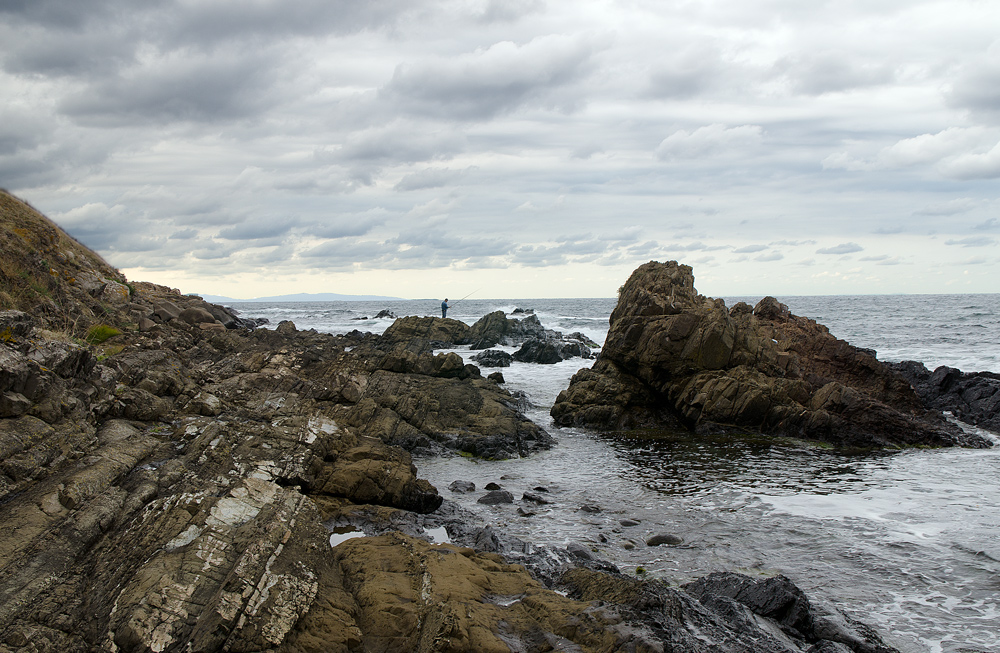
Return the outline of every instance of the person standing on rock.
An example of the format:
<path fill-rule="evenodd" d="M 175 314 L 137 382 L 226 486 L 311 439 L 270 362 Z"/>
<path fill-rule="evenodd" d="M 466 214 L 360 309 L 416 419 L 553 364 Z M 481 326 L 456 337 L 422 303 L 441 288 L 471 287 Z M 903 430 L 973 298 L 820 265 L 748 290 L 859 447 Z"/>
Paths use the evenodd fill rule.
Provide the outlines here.
<path fill-rule="evenodd" d="M 446 318 L 446 314 L 449 307 L 448 302 L 448 298 L 445 298 L 441 305 L 442 318 Z"/>

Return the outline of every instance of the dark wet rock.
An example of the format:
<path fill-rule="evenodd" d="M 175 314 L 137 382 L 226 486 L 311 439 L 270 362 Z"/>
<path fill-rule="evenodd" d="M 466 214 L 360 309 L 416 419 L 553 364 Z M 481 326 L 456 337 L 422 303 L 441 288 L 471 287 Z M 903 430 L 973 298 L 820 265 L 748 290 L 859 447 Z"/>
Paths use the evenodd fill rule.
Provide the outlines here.
<path fill-rule="evenodd" d="M 551 503 L 550 501 L 537 494 L 526 492 L 522 494 L 522 501 L 529 501 L 541 505 L 545 505 Z"/>
<path fill-rule="evenodd" d="M 494 482 L 490 482 L 485 485 L 485 489 L 488 491 L 498 490 L 502 489 L 502 486 Z"/>
<path fill-rule="evenodd" d="M 523 507 L 518 507 L 517 512 L 519 516 L 525 517 L 529 517 L 534 516 L 537 514 L 534 510 L 526 509 Z"/>
<path fill-rule="evenodd" d="M 484 367 L 509 367 L 513 359 L 512 355 L 504 351 L 488 349 L 470 357 L 480 365 Z"/>
<path fill-rule="evenodd" d="M 597 513 L 601 512 L 601 508 L 599 506 L 591 504 L 587 504 L 580 506 L 579 510 L 584 512 L 591 513 Z"/>
<path fill-rule="evenodd" d="M 566 545 L 567 551 L 575 558 L 585 560 L 593 560 L 594 556 L 589 548 L 577 542 L 572 542 Z"/>
<path fill-rule="evenodd" d="M 485 377 L 489 380 L 499 385 L 505 383 L 505 379 L 502 373 L 498 372 L 494 372 Z"/>
<path fill-rule="evenodd" d="M 631 527 L 639 525 L 641 522 L 637 520 L 631 519 L 624 519 L 619 522 L 621 526 L 626 527 Z"/>
<path fill-rule="evenodd" d="M 397 316 L 391 311 L 388 309 L 383 309 L 375 315 L 375 319 L 396 319 Z"/>
<path fill-rule="evenodd" d="M 514 315 L 527 315 L 534 314 L 534 309 L 523 309 L 519 307 L 515 307 L 511 313 Z"/>
<path fill-rule="evenodd" d="M 520 362 L 543 364 L 554 364 L 573 357 L 591 358 L 589 347 L 578 342 L 568 342 L 552 339 L 532 339 L 525 342 L 512 356 L 513 360 Z"/>
<path fill-rule="evenodd" d="M 457 480 L 450 483 L 448 487 L 452 492 L 465 493 L 475 492 L 476 488 L 476 484 L 470 481 Z"/>
<path fill-rule="evenodd" d="M 675 535 L 662 533 L 664 534 L 656 534 L 650 537 L 646 540 L 646 544 L 651 547 L 664 545 L 675 546 L 683 543 L 683 539 Z"/>
<path fill-rule="evenodd" d="M 1000 434 L 1000 374 L 986 371 L 976 372 L 964 372 L 956 368 L 940 366 L 932 372 L 921 363 L 914 361 L 905 361 L 897 363 L 889 363 L 890 367 L 900 373 L 912 386 L 925 405 L 936 410 L 951 412 L 957 419 Z"/>
<path fill-rule="evenodd" d="M 948 423 L 939 412 L 927 411 L 907 381 L 870 355 L 831 335 L 824 325 L 794 315 L 773 297 L 766 297 L 752 309 L 742 302 L 727 310 L 724 302 L 697 294 L 691 267 L 673 262 L 665 264 L 651 262 L 639 267 L 622 288 L 606 341 L 595 366 L 577 373 L 550 410 L 557 425 L 615 429 L 646 427 L 712 432 L 719 430 L 745 430 L 824 441 L 845 447 L 930 446 L 989 446 L 985 439 L 963 433 L 957 426 Z"/>
<path fill-rule="evenodd" d="M 477 500 L 478 503 L 488 505 L 492 505 L 513 503 L 514 499 L 513 495 L 509 491 L 501 490 L 492 490 Z"/>

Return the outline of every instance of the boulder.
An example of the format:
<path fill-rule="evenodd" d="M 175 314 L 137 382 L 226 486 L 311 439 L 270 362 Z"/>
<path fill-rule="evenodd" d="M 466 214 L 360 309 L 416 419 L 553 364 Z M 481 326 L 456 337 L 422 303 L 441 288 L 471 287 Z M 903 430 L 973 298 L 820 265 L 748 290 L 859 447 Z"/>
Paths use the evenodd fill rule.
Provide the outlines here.
<path fill-rule="evenodd" d="M 1000 434 L 1000 374 L 986 371 L 976 372 L 966 372 L 943 365 L 931 372 L 921 363 L 914 361 L 904 361 L 899 363 L 889 363 L 890 367 L 900 373 L 912 386 L 917 394 L 927 407 L 952 413 L 957 419 Z"/>
<path fill-rule="evenodd" d="M 824 441 L 847 447 L 987 445 L 985 439 L 967 435 L 946 421 L 939 412 L 926 411 L 909 383 L 869 353 L 834 337 L 824 326 L 794 314 L 772 297 L 763 298 L 752 310 L 743 302 L 728 310 L 722 300 L 707 298 L 696 292 L 691 267 L 673 262 L 640 265 L 621 289 L 618 303 L 611 316 L 608 337 L 594 367 L 577 373 L 552 407 L 551 414 L 558 425 L 613 429 L 644 427 L 701 430 L 745 430 Z"/>
<path fill-rule="evenodd" d="M 512 355 L 501 350 L 487 349 L 472 356 L 471 359 L 475 361 L 482 367 L 509 367 L 513 359 Z"/>

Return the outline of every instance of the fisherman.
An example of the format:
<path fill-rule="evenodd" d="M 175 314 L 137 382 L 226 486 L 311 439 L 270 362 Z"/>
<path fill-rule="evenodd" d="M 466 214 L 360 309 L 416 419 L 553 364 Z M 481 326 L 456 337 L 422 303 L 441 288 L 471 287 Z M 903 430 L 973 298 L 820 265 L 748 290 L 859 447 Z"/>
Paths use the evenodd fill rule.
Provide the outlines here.
<path fill-rule="evenodd" d="M 448 298 L 445 298 L 441 305 L 442 318 L 446 318 L 447 311 L 449 307 L 448 302 Z"/>

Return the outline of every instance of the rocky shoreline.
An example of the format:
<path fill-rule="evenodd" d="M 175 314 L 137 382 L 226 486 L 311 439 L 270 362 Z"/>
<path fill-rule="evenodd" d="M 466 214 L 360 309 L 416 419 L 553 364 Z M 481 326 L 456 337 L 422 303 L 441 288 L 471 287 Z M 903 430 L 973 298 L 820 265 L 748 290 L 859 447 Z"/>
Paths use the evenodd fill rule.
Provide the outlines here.
<path fill-rule="evenodd" d="M 518 320 L 491 313 L 471 327 L 450 319 L 402 317 L 382 336 L 357 332 L 339 336 L 299 330 L 289 321 L 264 330 L 228 310 L 155 284 L 132 283 L 15 197 L 0 192 L 2 275 L 0 326 L 0 520 L 0 651 L 496 651 L 893 652 L 873 628 L 811 601 L 787 579 L 716 573 L 680 588 L 626 575 L 580 546 L 546 550 L 508 536 L 463 510 L 420 477 L 410 455 L 449 451 L 488 459 L 523 456 L 552 445 L 552 435 L 526 418 L 496 372 L 487 376 L 446 347 L 466 343 L 478 349 L 533 342 L 540 359 L 590 354 L 581 338 L 546 332 L 533 316 Z M 614 379 L 594 381 L 628 386 L 630 397 L 681 396 L 649 382 L 662 377 L 615 361 L 616 339 L 631 348 L 644 339 L 628 331 L 610 337 L 591 374 L 617 366 Z M 826 391 L 824 433 L 854 434 L 836 423 L 894 399 L 906 384 L 881 380 L 876 399 L 856 400 L 847 390 Z M 803 351 L 762 345 L 769 330 L 735 338 L 754 347 L 755 369 L 807 369 Z M 914 394 L 903 423 L 927 424 L 924 442 L 962 445 L 946 421 L 933 419 Z M 672 418 L 691 428 L 704 428 L 705 419 L 691 420 L 691 405 L 710 417 L 720 415 L 720 376 L 697 386 L 707 400 L 684 404 Z M 619 426 L 666 412 L 630 401 L 567 414 L 603 415 Z M 612 320 L 648 313 L 648 305 L 625 292 Z M 786 411 L 782 420 L 762 419 L 764 428 L 797 433 L 807 421 Z M 725 326 L 725 320 L 700 298 L 709 322 Z M 749 310 L 733 307 L 728 319 L 750 323 Z M 716 360 L 711 346 L 693 358 Z M 332 545 L 343 532 L 359 535 Z"/>

